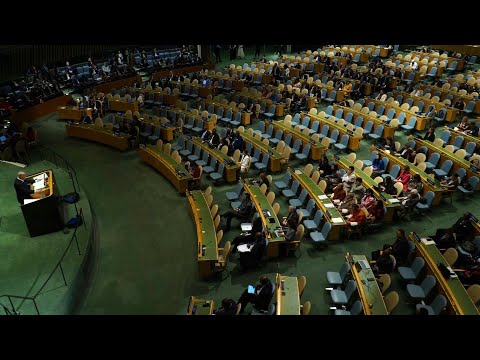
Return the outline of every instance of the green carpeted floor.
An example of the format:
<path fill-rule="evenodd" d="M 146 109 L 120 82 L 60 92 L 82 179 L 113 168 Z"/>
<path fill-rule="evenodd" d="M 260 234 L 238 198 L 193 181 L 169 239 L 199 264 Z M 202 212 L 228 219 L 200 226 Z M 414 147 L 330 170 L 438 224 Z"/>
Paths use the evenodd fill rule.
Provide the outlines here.
<path fill-rule="evenodd" d="M 314 251 L 307 233 L 304 237 L 299 258 L 280 258 L 271 260 L 262 268 L 241 274 L 238 270 L 236 258 L 232 258 L 229 264 L 230 276 L 225 280 L 200 281 L 197 275 L 195 226 L 189 211 L 186 198 L 177 194 L 173 186 L 162 176 L 140 161 L 135 151 L 119 152 L 103 145 L 66 137 L 63 123 L 58 121 L 56 115 L 52 114 L 34 123 L 39 132 L 41 143 L 51 146 L 68 160 L 76 169 L 80 183 L 85 190 L 97 217 L 99 238 L 98 260 L 95 265 L 93 280 L 83 303 L 75 312 L 81 314 L 184 314 L 191 295 L 214 300 L 218 304 L 225 296 L 237 300 L 247 285 L 256 282 L 260 274 L 267 273 L 273 278 L 277 272 L 287 275 L 307 277 L 307 284 L 301 300 L 312 302 L 312 314 L 329 314 L 329 294 L 325 290 L 326 284 L 325 271 L 340 269 L 346 252 L 369 255 L 374 250 L 394 241 L 395 229 L 399 227 L 422 234 L 431 234 L 436 228 L 450 225 L 466 210 L 479 215 L 479 204 L 472 199 L 461 201 L 455 197 L 452 206 L 446 201 L 422 218 L 415 218 L 410 222 L 397 222 L 359 240 L 333 243 L 323 251 Z M 394 314 L 414 314 L 414 305 L 408 305 L 406 293 L 394 273 L 392 288 L 400 293 L 400 303 Z M 230 208 L 224 194 L 233 189 L 234 185 L 221 185 L 213 188 L 214 202 L 220 205 L 220 214 Z M 369 155 L 370 142 L 363 140 L 356 159 L 366 159 Z M 234 220 L 232 230 L 225 234 L 222 244 L 238 235 L 239 231 Z M 286 214 L 287 203 L 276 190 L 276 200 L 281 206 L 280 215 Z M 235 61 L 240 65 L 251 60 L 252 56 L 247 48 L 246 59 Z M 395 139 L 403 143 L 406 137 L 398 132 Z M 201 181 L 204 189 L 212 183 L 206 179 Z M 222 67 L 231 63 L 226 61 L 216 65 Z M 284 173 L 274 175 L 274 180 L 282 177 Z"/>

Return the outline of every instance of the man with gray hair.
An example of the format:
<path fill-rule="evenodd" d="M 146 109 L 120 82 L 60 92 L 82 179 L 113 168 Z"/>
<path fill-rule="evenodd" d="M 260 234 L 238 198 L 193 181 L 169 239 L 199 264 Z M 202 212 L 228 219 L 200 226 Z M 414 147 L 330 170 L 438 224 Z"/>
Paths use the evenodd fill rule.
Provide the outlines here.
<path fill-rule="evenodd" d="M 34 194 L 34 189 L 31 189 L 30 185 L 34 183 L 34 179 L 26 179 L 27 175 L 27 173 L 23 171 L 19 171 L 15 180 L 14 185 L 17 195 L 17 199 L 20 204 L 23 205 L 24 201 L 24 199 L 30 199 L 33 197 L 30 195 Z"/>
<path fill-rule="evenodd" d="M 287 226 L 290 219 L 293 219 L 298 226 L 299 216 L 297 212 L 295 206 L 289 206 L 288 211 L 289 212 L 287 217 L 283 217 L 282 226 L 286 227 Z"/>

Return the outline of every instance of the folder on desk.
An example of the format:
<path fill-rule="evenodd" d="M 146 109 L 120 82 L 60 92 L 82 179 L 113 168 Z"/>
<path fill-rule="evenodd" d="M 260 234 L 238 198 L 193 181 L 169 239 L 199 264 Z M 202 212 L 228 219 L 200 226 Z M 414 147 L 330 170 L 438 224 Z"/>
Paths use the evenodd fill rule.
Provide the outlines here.
<path fill-rule="evenodd" d="M 330 203 L 326 203 L 328 204 L 324 204 L 325 208 L 334 208 L 334 204 Z"/>
<path fill-rule="evenodd" d="M 335 217 L 337 218 L 332 218 L 332 222 L 335 223 L 342 223 L 343 221 L 344 220 L 340 217 Z"/>
<path fill-rule="evenodd" d="M 390 198 L 392 199 L 389 199 L 389 202 L 392 204 L 396 203 L 400 203 L 400 200 L 394 198 Z"/>
<path fill-rule="evenodd" d="M 324 195 L 318 195 L 318 197 L 320 200 L 324 200 L 328 199 L 328 196 Z"/>

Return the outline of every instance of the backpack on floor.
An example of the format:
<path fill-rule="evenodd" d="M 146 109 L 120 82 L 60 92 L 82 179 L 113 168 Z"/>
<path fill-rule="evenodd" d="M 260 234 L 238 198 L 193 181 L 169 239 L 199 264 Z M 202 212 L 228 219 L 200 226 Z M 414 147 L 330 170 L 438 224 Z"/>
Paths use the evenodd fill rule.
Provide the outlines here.
<path fill-rule="evenodd" d="M 75 228 L 81 226 L 83 223 L 82 217 L 79 215 L 77 215 L 77 216 L 70 219 L 65 225 L 68 228 Z"/>
<path fill-rule="evenodd" d="M 70 204 L 73 204 L 79 201 L 80 197 L 78 193 L 76 192 L 72 192 L 63 196 L 63 201 Z"/>

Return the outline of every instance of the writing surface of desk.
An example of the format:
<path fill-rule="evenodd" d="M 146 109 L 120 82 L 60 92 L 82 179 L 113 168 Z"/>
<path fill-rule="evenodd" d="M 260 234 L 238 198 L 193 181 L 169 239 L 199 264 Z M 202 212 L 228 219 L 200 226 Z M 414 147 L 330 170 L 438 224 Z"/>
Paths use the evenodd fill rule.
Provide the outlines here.
<path fill-rule="evenodd" d="M 310 125 L 311 127 L 314 121 L 319 121 L 320 125 L 319 129 L 326 124 L 330 127 L 330 136 L 333 129 L 337 129 L 339 132 L 338 141 L 340 142 L 341 138 L 345 134 L 349 136 L 348 149 L 355 151 L 360 149 L 360 141 L 362 137 L 356 133 L 349 133 L 346 127 L 338 124 L 334 121 L 319 115 L 314 115 L 309 113 L 305 113 L 301 112 L 301 119 L 307 116 L 310 118 Z"/>
<path fill-rule="evenodd" d="M 451 135 L 449 140 L 449 144 L 453 144 L 457 136 L 461 136 L 464 138 L 464 142 L 462 148 L 464 149 L 467 143 L 469 142 L 473 142 L 478 146 L 480 146 L 480 138 L 478 137 L 472 136 L 471 134 L 467 134 L 449 127 L 445 126 L 444 128 L 445 130 L 449 130 Z"/>
<path fill-rule="evenodd" d="M 213 221 L 211 212 L 204 195 L 201 190 L 197 190 L 187 192 L 187 196 L 193 215 L 196 226 L 198 243 L 197 250 L 197 259 L 200 277 L 205 278 L 209 277 L 212 273 L 218 260 L 218 250 L 215 226 Z"/>
<path fill-rule="evenodd" d="M 192 141 L 194 145 L 201 147 L 203 152 L 207 151 L 210 155 L 216 158 L 225 165 L 225 178 L 227 182 L 233 182 L 237 180 L 240 168 L 240 165 L 227 155 L 222 152 L 216 148 L 211 148 L 206 144 L 202 142 L 200 138 L 196 137 L 192 137 L 191 141 Z M 235 162 L 229 165 L 228 161 L 233 161 Z"/>
<path fill-rule="evenodd" d="M 283 159 L 283 155 L 270 146 L 265 144 L 261 141 L 249 135 L 245 132 L 238 132 L 246 142 L 250 142 L 255 148 L 260 148 L 263 154 L 268 153 L 270 154 L 269 165 L 268 165 L 271 172 L 277 172 L 281 170 L 280 160 Z"/>
<path fill-rule="evenodd" d="M 127 112 L 125 111 L 130 110 L 133 112 L 138 111 L 139 107 L 139 103 L 137 101 L 131 102 L 124 101 L 120 100 L 115 100 L 113 99 L 109 101 L 109 109 L 112 111 L 123 112 Z"/>
<path fill-rule="evenodd" d="M 402 100 L 404 104 L 408 98 L 413 100 L 413 106 L 417 106 L 420 101 L 424 103 L 423 111 L 425 111 L 430 105 L 434 105 L 437 112 L 441 109 L 445 109 L 446 111 L 445 121 L 452 123 L 451 122 L 455 121 L 458 110 L 441 102 L 432 102 L 431 99 L 426 99 L 422 97 L 412 95 L 408 93 L 402 92 L 394 92 L 394 98 L 396 95 L 400 95 L 404 96 Z"/>
<path fill-rule="evenodd" d="M 406 166 L 410 166 L 410 172 L 412 175 L 419 174 L 424 185 L 423 190 L 423 196 L 427 191 L 431 191 L 435 193 L 435 197 L 433 200 L 432 205 L 436 205 L 440 204 L 443 194 L 447 191 L 441 187 L 438 180 L 421 170 L 416 166 L 400 156 L 397 156 L 391 153 L 387 153 L 384 149 L 378 148 L 373 145 L 371 147 L 371 151 L 377 151 L 381 156 L 389 159 L 389 163 L 385 172 L 386 174 L 391 169 L 394 164 L 399 165 L 402 169 Z"/>
<path fill-rule="evenodd" d="M 385 139 L 389 137 L 394 138 L 394 133 L 398 127 L 393 127 L 388 124 L 384 123 L 383 121 L 376 117 L 370 116 L 369 114 L 365 114 L 360 111 L 355 110 L 352 108 L 346 106 L 342 106 L 334 103 L 333 107 L 335 112 L 338 109 L 343 109 L 342 117 L 345 118 L 348 113 L 352 113 L 353 115 L 351 123 L 354 124 L 357 117 L 361 116 L 363 120 L 362 125 L 363 129 L 368 121 L 372 121 L 374 125 L 374 129 L 372 132 L 373 134 L 378 125 L 382 125 L 384 128 L 384 130 L 381 137 Z"/>
<path fill-rule="evenodd" d="M 354 166 L 353 163 L 349 162 L 346 157 L 342 157 L 337 160 L 335 160 L 340 166 L 346 170 L 351 166 L 353 166 L 356 177 L 362 178 L 362 184 L 373 191 L 375 197 L 382 202 L 387 211 L 384 216 L 382 220 L 384 222 L 389 223 L 393 221 L 393 215 L 395 211 L 395 208 L 400 207 L 401 202 L 388 193 L 379 191 L 377 183 L 371 177 L 366 174 L 360 169 Z"/>
<path fill-rule="evenodd" d="M 268 243 L 267 250 L 267 255 L 270 257 L 279 257 L 279 244 L 286 242 L 284 237 L 278 236 L 275 233 L 276 230 L 281 229 L 281 225 L 272 207 L 269 203 L 265 195 L 258 185 L 253 185 L 249 178 L 244 180 L 244 188 L 250 195 L 253 203 L 262 221 L 265 231 Z M 264 215 L 264 211 L 269 213 L 265 214 Z"/>
<path fill-rule="evenodd" d="M 425 130 L 426 126 L 428 122 L 428 118 L 424 115 L 418 114 L 409 110 L 405 110 L 400 107 L 393 104 L 382 101 L 371 99 L 366 99 L 365 105 L 372 102 L 375 104 L 375 112 L 381 104 L 385 107 L 384 114 L 385 114 L 391 109 L 395 109 L 395 118 L 397 118 L 402 111 L 406 116 L 405 123 L 406 125 L 411 117 L 417 118 L 414 130 L 422 131 Z"/>
<path fill-rule="evenodd" d="M 64 222 L 60 211 L 59 200 L 59 193 L 54 180 L 53 170 L 46 170 L 29 176 L 25 179 L 35 180 L 37 178 L 35 189 L 40 192 L 45 190 L 44 197 L 39 197 L 40 193 L 33 194 L 32 199 L 26 199 L 21 207 L 22 211 L 30 236 L 33 237 L 50 233 L 62 230 L 64 226 Z"/>
<path fill-rule="evenodd" d="M 212 300 L 208 300 L 197 298 L 193 296 L 191 296 L 187 310 L 187 315 L 211 315 L 213 314 L 214 306 L 214 301 Z"/>
<path fill-rule="evenodd" d="M 457 277 L 446 279 L 443 276 L 437 265 L 440 263 L 449 268 L 449 265 L 434 243 L 430 244 L 424 240 L 418 241 L 417 237 L 413 233 L 409 233 L 409 239 L 415 243 L 416 248 L 415 253 L 425 259 L 427 273 L 431 274 L 437 279 L 437 287 L 442 294 L 446 297 L 448 302 L 447 309 L 450 314 L 463 315 L 479 315 L 478 310 L 459 279 Z"/>
<path fill-rule="evenodd" d="M 341 213 L 336 208 L 331 200 L 318 186 L 315 182 L 302 171 L 289 168 L 289 172 L 291 173 L 293 179 L 299 181 L 300 185 L 303 189 L 306 189 L 311 199 L 315 201 L 318 209 L 323 211 L 325 219 L 330 222 L 332 226 L 328 236 L 328 240 L 339 240 L 340 236 L 341 228 L 345 227 L 346 223 Z"/>
<path fill-rule="evenodd" d="M 125 135 L 123 134 L 117 135 L 112 131 L 105 128 L 95 127 L 94 125 L 76 124 L 66 124 L 66 132 L 67 136 L 75 137 L 84 139 L 104 144 L 118 149 L 123 151 L 129 149 L 129 143 L 128 141 L 129 135 Z"/>
<path fill-rule="evenodd" d="M 327 149 L 318 141 L 313 144 L 311 142 L 312 138 L 308 135 L 304 134 L 301 132 L 284 124 L 282 119 L 278 121 L 273 121 L 272 123 L 276 132 L 279 129 L 283 131 L 283 140 L 289 134 L 291 134 L 293 139 L 293 143 L 296 139 L 300 139 L 302 142 L 303 147 L 308 144 L 311 148 L 309 156 L 312 160 L 319 160 L 326 151 Z"/>
<path fill-rule="evenodd" d="M 462 168 L 466 170 L 466 176 L 468 177 L 475 176 L 480 177 L 480 172 L 475 171 L 470 167 L 472 163 L 458 156 L 442 147 L 436 145 L 429 141 L 417 138 L 411 137 L 415 139 L 416 144 L 415 149 L 416 150 L 422 146 L 426 146 L 429 150 L 431 155 L 432 152 L 437 152 L 440 156 L 440 160 L 436 167 L 441 167 L 444 162 L 449 158 L 453 163 L 453 165 L 450 172 L 451 174 L 456 173 L 459 168 Z M 479 182 L 476 189 L 480 189 L 480 184 Z"/>
<path fill-rule="evenodd" d="M 355 264 L 359 261 L 364 261 L 368 263 L 367 258 L 363 255 L 352 255 L 353 264 L 350 260 L 348 254 L 345 257 L 350 264 L 353 278 L 357 284 L 357 290 L 362 303 L 363 309 L 365 315 L 388 315 L 388 313 L 381 291 L 371 268 L 369 268 L 358 270 Z"/>
<path fill-rule="evenodd" d="M 157 170 L 171 182 L 177 189 L 181 193 L 185 193 L 188 188 L 189 182 L 194 179 L 191 174 L 187 172 L 185 168 L 174 160 L 168 155 L 156 147 L 148 144 L 145 148 L 139 148 L 139 155 L 142 160 Z"/>
<path fill-rule="evenodd" d="M 61 107 L 57 107 L 57 111 L 59 119 L 66 120 L 75 120 L 79 121 L 82 117 L 84 114 L 90 116 L 88 117 L 92 118 L 92 115 L 93 109 L 91 108 L 80 109 L 76 107 L 68 106 L 59 106 Z"/>
<path fill-rule="evenodd" d="M 301 311 L 300 296 L 298 286 L 298 281 L 297 277 L 283 276 L 277 272 L 276 279 L 276 292 L 277 298 L 276 315 L 300 315 Z M 283 284 L 283 290 L 282 287 L 282 282 Z"/>

